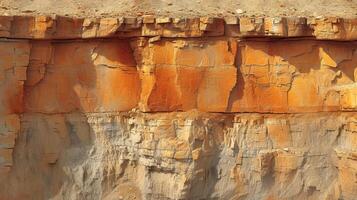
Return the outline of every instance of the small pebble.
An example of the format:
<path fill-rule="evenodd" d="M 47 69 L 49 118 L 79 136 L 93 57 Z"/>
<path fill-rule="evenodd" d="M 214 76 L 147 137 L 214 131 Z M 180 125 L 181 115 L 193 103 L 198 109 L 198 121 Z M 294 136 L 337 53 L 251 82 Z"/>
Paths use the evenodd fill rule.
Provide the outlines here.
<path fill-rule="evenodd" d="M 244 12 L 244 11 L 240 9 L 236 9 L 236 13 L 239 14 L 245 13 Z"/>

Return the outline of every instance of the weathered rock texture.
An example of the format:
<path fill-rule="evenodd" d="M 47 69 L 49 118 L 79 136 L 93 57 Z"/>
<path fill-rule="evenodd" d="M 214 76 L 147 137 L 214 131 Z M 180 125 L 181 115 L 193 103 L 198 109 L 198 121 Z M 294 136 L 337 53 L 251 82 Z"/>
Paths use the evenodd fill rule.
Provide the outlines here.
<path fill-rule="evenodd" d="M 0 20 L 0 163 L 0 199 L 209 199 L 293 199 L 354 200 L 357 196 L 357 19 L 258 18 L 201 18 L 181 19 L 160 17 L 83 19 L 59 17 L 2 16 Z"/>

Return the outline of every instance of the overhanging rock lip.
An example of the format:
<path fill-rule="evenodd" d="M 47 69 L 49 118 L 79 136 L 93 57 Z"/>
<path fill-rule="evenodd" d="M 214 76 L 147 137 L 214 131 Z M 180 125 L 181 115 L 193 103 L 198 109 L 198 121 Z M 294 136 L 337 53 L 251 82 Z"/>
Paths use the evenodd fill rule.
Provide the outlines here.
<path fill-rule="evenodd" d="M 244 16 L 216 17 L 206 17 L 178 18 L 154 16 L 127 17 L 123 16 L 119 17 L 87 18 L 58 16 L 30 15 L 24 15 L 8 16 L 0 15 L 0 38 L 19 39 L 31 39 L 35 40 L 50 39 L 80 39 L 103 38 L 155 37 L 157 36 L 171 38 L 186 38 L 209 37 L 224 36 L 240 38 L 248 38 L 252 37 L 267 38 L 287 38 L 312 37 L 318 40 L 326 40 L 349 41 L 357 40 L 357 18 L 322 17 L 248 17 Z"/>

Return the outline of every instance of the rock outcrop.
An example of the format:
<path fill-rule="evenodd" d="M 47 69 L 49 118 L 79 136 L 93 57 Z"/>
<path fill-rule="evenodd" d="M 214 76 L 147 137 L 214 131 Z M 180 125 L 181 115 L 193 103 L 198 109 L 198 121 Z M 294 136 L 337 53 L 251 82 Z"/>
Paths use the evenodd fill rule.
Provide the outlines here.
<path fill-rule="evenodd" d="M 241 17 L 213 18 L 174 18 L 153 16 L 109 18 L 81 18 L 37 16 L 0 16 L 0 200 L 17 199 L 201 199 L 293 199 L 354 200 L 357 196 L 357 20 L 337 18 L 256 18 Z"/>

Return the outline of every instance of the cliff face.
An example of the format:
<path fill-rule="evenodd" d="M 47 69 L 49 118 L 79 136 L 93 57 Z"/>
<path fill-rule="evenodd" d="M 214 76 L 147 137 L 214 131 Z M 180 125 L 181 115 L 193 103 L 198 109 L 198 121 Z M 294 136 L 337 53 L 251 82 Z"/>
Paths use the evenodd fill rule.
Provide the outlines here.
<path fill-rule="evenodd" d="M 59 17 L 1 16 L 0 21 L 0 165 L 0 199 L 221 199 L 317 199 L 332 200 L 357 198 L 357 20 L 335 18 L 317 19 L 295 18 L 195 18 L 185 19 L 147 16 L 141 17 L 89 19 Z"/>

